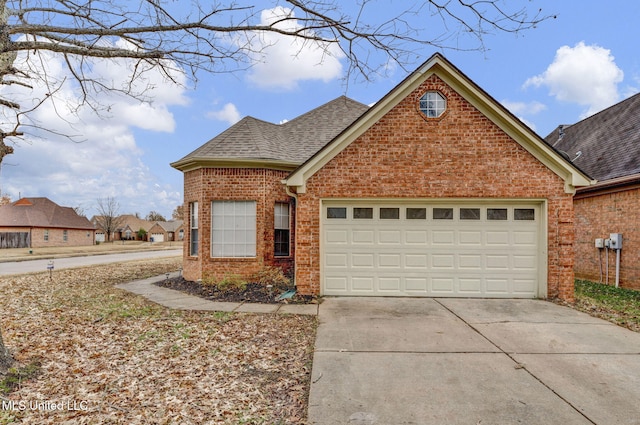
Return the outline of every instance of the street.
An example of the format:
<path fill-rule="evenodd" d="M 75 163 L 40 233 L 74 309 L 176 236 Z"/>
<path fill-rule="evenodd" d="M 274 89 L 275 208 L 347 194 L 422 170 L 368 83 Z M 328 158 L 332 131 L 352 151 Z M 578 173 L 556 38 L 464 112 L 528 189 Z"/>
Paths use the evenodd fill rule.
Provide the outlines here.
<path fill-rule="evenodd" d="M 170 250 L 139 252 L 132 252 L 116 254 L 99 255 L 78 257 L 60 258 L 52 260 L 45 259 L 37 260 L 23 261 L 0 263 L 0 276 L 47 271 L 49 262 L 53 260 L 54 271 L 67 268 L 81 267 L 100 264 L 104 264 L 138 260 L 168 257 L 177 257 L 182 255 L 182 249 Z"/>

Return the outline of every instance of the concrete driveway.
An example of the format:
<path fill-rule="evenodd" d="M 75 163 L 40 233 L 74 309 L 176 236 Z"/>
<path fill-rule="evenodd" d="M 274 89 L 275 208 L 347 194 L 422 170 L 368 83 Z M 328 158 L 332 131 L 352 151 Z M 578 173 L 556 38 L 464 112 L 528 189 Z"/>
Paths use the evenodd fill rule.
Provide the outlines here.
<path fill-rule="evenodd" d="M 540 300 L 492 300 L 385 298 L 328 298 L 320 305 L 318 334 L 315 349 L 309 405 L 309 424 L 435 424 L 495 425 L 500 424 L 602 424 L 640 424 L 640 334 L 573 310 Z"/>

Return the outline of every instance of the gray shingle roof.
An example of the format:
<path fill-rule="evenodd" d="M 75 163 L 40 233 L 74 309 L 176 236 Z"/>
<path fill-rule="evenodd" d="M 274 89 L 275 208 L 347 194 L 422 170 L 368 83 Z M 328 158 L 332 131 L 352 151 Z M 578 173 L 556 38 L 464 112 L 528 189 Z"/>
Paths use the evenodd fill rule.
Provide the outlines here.
<path fill-rule="evenodd" d="M 11 204 L 0 206 L 0 227 L 35 227 L 73 229 L 85 229 L 92 230 L 95 228 L 86 217 L 79 216 L 72 208 L 60 206 L 47 198 L 43 197 L 35 198 L 23 198 Z"/>
<path fill-rule="evenodd" d="M 251 117 L 246 117 L 234 125 L 184 157 L 179 162 L 190 159 L 232 159 L 273 160 L 301 164 L 334 138 L 367 110 L 367 106 L 344 96 L 341 96 L 302 115 L 283 124 L 274 124 Z"/>
<path fill-rule="evenodd" d="M 567 153 L 571 159 L 575 159 L 573 163 L 594 178 L 601 181 L 627 176 L 640 173 L 640 93 L 629 98 L 575 124 L 556 129 L 544 139 L 557 149 Z M 560 130 L 565 134 L 560 139 Z"/>

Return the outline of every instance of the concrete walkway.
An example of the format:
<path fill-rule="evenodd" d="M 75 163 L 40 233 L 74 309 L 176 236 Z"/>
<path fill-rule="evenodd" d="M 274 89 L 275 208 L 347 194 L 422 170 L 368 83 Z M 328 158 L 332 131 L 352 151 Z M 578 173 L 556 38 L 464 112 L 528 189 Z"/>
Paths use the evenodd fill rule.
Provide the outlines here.
<path fill-rule="evenodd" d="M 472 425 L 521 424 L 536 425 L 559 424 L 640 425 L 640 334 L 568 308 L 538 300 L 493 300 L 389 298 L 325 298 L 319 310 L 319 324 L 313 363 L 308 418 L 309 424 L 459 424 Z"/>
<path fill-rule="evenodd" d="M 151 301 L 170 308 L 182 310 L 211 311 L 257 313 L 274 313 L 281 314 L 314 315 L 318 314 L 318 304 L 267 304 L 236 302 L 220 302 L 207 300 L 197 296 L 190 295 L 180 291 L 160 287 L 152 283 L 166 279 L 165 275 L 150 278 L 117 285 L 117 287 L 139 295 L 143 296 Z M 178 276 L 178 272 L 169 273 L 169 278 Z"/>

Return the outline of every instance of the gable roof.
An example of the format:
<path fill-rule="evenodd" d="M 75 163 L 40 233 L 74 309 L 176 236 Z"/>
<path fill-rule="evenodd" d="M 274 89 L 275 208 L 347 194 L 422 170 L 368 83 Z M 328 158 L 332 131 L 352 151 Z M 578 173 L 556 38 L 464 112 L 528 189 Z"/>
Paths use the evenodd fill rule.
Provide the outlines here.
<path fill-rule="evenodd" d="M 167 232 L 174 232 L 178 230 L 183 224 L 183 220 L 174 220 L 170 221 L 164 221 L 166 222 L 159 221 L 155 223 L 161 227 L 161 228 Z"/>
<path fill-rule="evenodd" d="M 574 193 L 577 186 L 587 186 L 594 183 L 587 175 L 568 161 L 557 151 L 548 145 L 544 140 L 488 94 L 440 54 L 436 53 L 343 131 L 292 173 L 285 181 L 287 186 L 295 188 L 298 193 L 304 193 L 306 181 L 326 164 L 379 120 L 430 76 L 435 74 L 439 77 L 530 153 L 565 181 L 565 192 Z"/>
<path fill-rule="evenodd" d="M 567 153 L 570 158 L 575 158 L 573 163 L 595 178 L 601 181 L 620 178 L 640 173 L 640 93 L 627 99 L 573 125 L 558 127 L 544 139 L 552 146 Z"/>
<path fill-rule="evenodd" d="M 246 117 L 178 161 L 171 163 L 172 167 L 182 171 L 187 171 L 201 167 L 242 166 L 268 166 L 272 168 L 292 170 L 305 161 L 369 108 L 367 106 L 346 97 L 342 96 L 282 124 L 274 124 L 251 117 Z"/>
<path fill-rule="evenodd" d="M 141 228 L 148 232 L 155 222 L 150 221 L 139 218 L 134 215 L 130 214 L 120 215 L 117 219 L 119 224 L 117 231 L 122 232 L 126 231 L 127 227 L 133 232 L 138 232 Z"/>
<path fill-rule="evenodd" d="M 22 198 L 15 202 L 4 206 L 0 206 L 0 227 L 31 227 L 48 228 L 81 229 L 94 230 L 95 228 L 87 218 L 79 215 L 70 207 L 62 207 L 45 197 L 37 197 L 33 198 Z"/>

